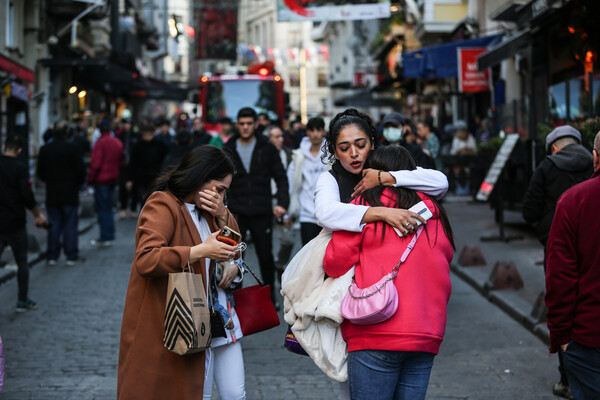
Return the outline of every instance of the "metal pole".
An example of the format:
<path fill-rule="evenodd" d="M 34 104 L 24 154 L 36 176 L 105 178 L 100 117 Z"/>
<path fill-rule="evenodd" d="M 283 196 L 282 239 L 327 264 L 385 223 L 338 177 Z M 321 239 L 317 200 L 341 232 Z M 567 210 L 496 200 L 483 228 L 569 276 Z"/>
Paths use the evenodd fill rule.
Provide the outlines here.
<path fill-rule="evenodd" d="M 307 98 L 306 75 L 306 58 L 305 51 L 301 42 L 300 51 L 300 62 L 299 81 L 300 87 L 300 114 L 302 123 L 305 124 L 308 122 L 307 113 Z"/>
<path fill-rule="evenodd" d="M 111 3 L 111 44 L 113 52 L 118 50 L 120 48 L 119 43 L 119 32 L 120 34 L 119 25 L 119 0 L 112 0 Z"/>
<path fill-rule="evenodd" d="M 537 110 L 534 77 L 533 71 L 534 65 L 534 47 L 533 43 L 529 45 L 528 54 L 528 59 L 529 99 L 529 136 L 531 143 L 531 173 L 535 172 L 536 162 L 536 148 L 537 126 Z"/>
<path fill-rule="evenodd" d="M 514 133 L 518 133 L 518 103 L 517 99 L 514 99 L 513 102 L 513 121 Z"/>
<path fill-rule="evenodd" d="M 588 114 L 588 118 L 593 118 L 594 116 L 594 101 L 593 78 L 593 72 L 590 71 L 588 74 L 588 83 L 589 87 L 588 96 L 588 108 L 589 106 Z"/>

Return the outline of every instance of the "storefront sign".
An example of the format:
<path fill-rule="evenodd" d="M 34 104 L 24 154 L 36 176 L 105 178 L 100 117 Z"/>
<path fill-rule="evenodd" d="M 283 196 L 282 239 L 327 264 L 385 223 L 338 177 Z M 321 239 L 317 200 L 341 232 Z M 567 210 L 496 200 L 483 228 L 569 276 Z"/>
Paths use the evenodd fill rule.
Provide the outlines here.
<path fill-rule="evenodd" d="M 368 85 L 368 78 L 366 73 L 364 72 L 355 72 L 354 75 L 354 86 L 357 87 L 367 87 Z"/>
<path fill-rule="evenodd" d="M 27 82 L 32 83 L 34 82 L 34 73 L 32 70 L 1 54 L 0 55 L 0 69 L 6 71 Z"/>
<path fill-rule="evenodd" d="M 390 7 L 390 0 L 370 0 L 335 2 L 325 2 L 313 0 L 277 0 L 277 8 L 278 22 L 324 21 L 364 20 L 369 19 L 389 18 L 391 14 Z M 337 6 L 336 3 L 344 3 Z"/>
<path fill-rule="evenodd" d="M 457 48 L 458 65 L 459 90 L 463 93 L 471 93 L 476 92 L 489 91 L 489 69 L 482 71 L 478 71 L 477 61 L 477 57 L 488 50 L 485 48 Z"/>
<path fill-rule="evenodd" d="M 497 154 L 481 186 L 477 194 L 476 199 L 482 201 L 487 201 L 501 175 L 504 167 L 512 152 L 519 138 L 520 134 L 508 134 Z"/>
<path fill-rule="evenodd" d="M 13 82 L 9 84 L 8 83 L 7 97 L 12 98 L 16 98 L 25 101 L 27 101 L 29 97 L 29 91 L 27 87 L 23 85 L 18 84 L 14 82 Z"/>

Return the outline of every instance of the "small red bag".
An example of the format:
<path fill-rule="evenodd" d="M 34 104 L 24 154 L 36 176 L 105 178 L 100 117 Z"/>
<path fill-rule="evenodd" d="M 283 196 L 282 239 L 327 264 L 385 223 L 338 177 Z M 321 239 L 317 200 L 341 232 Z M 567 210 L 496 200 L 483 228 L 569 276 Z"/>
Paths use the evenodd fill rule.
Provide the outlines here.
<path fill-rule="evenodd" d="M 233 291 L 235 303 L 235 310 L 239 319 L 243 335 L 246 336 L 273 328 L 280 324 L 279 317 L 271 299 L 271 292 L 270 285 L 264 285 L 246 264 L 243 263 L 244 268 L 251 273 L 258 283 L 258 285 L 251 286 Z"/>

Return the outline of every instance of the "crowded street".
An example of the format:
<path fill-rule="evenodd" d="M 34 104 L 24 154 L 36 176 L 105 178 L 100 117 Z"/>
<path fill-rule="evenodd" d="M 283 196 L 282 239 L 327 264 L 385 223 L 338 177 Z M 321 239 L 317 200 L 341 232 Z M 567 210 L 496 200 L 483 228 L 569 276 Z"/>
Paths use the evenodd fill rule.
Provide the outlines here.
<path fill-rule="evenodd" d="M 86 261 L 75 266 L 38 264 L 32 271 L 31 292 L 40 304 L 39 310 L 24 314 L 15 314 L 12 300 L 16 289 L 15 279 L 0 286 L 0 327 L 5 346 L 7 366 L 4 391 L 0 393 L 0 400 L 55 400 L 72 399 L 106 400 L 115 398 L 119 339 L 125 293 L 133 259 L 135 220 L 117 221 L 117 236 L 114 248 L 94 249 L 88 244 L 94 233 L 94 228 L 80 237 L 82 254 Z M 446 336 L 435 362 L 426 399 L 490 399 L 555 399 L 549 389 L 556 376 L 556 355 L 548 356 L 547 345 L 453 274 Z M 242 339 L 248 399 L 337 399 L 338 384 L 319 370 L 309 358 L 291 353 L 283 347 L 286 326 L 279 312 L 282 323 L 279 327 Z M 256 266 L 256 258 L 251 244 L 247 258 L 248 265 Z M 449 210 L 464 207 L 467 203 L 454 203 L 447 206 Z M 249 275 L 245 280 L 250 285 L 255 284 Z"/>
<path fill-rule="evenodd" d="M 600 167 L 600 0 L 0 0 L 0 223 L 0 400 L 290 400 L 600 400 Z"/>

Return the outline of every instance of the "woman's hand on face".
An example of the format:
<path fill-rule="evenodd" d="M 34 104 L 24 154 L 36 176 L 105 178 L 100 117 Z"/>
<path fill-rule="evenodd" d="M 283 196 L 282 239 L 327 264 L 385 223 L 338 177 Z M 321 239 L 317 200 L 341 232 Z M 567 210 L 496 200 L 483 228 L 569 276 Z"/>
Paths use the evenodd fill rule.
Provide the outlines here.
<path fill-rule="evenodd" d="M 217 236 L 220 232 L 214 232 L 208 237 L 206 241 L 193 247 L 190 256 L 190 261 L 194 262 L 201 258 L 209 258 L 218 261 L 223 261 L 228 259 L 237 250 L 237 246 L 232 246 L 217 240 Z"/>
<path fill-rule="evenodd" d="M 356 185 L 352 194 L 352 198 L 353 198 L 361 194 L 365 191 L 369 189 L 381 185 L 379 180 L 381 177 L 381 182 L 385 186 L 393 185 L 395 183 L 395 179 L 389 172 L 376 170 L 377 169 L 364 169 L 362 172 L 363 177 L 361 181 Z"/>
<path fill-rule="evenodd" d="M 224 269 L 223 272 L 223 276 L 221 280 L 218 284 L 219 287 L 226 289 L 230 287 L 233 281 L 238 274 L 239 270 L 236 264 L 232 262 L 226 262 L 222 264 Z"/>
<path fill-rule="evenodd" d="M 218 219 L 223 220 L 227 220 L 227 210 L 225 206 L 224 199 L 225 196 L 218 193 L 216 187 L 212 186 L 211 189 L 207 189 L 199 192 L 199 204 L 198 205 L 201 209 L 206 211 Z"/>
<path fill-rule="evenodd" d="M 402 209 L 390 208 L 386 208 L 384 215 L 384 222 L 396 228 L 405 235 L 414 233 L 417 226 L 417 220 L 424 224 L 425 220 L 418 214 L 408 210 Z"/>

